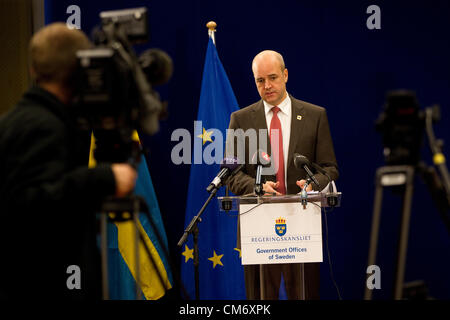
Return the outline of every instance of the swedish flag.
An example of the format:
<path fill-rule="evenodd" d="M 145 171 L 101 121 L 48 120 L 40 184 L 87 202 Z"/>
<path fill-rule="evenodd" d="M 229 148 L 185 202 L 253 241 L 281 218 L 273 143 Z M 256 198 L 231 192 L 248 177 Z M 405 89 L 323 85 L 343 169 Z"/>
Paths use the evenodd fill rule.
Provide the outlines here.
<path fill-rule="evenodd" d="M 138 226 L 145 242 L 139 241 L 139 264 L 141 288 L 143 296 L 148 300 L 155 300 L 164 296 L 165 292 L 172 287 L 173 280 L 167 254 L 168 243 L 158 203 L 146 162 L 145 157 L 141 156 L 135 190 L 135 194 L 144 198 L 150 211 L 150 216 L 140 213 Z M 130 221 L 108 223 L 108 263 L 109 297 L 115 299 L 131 300 L 136 298 L 136 274 L 134 221 Z M 90 161 L 89 165 L 94 167 L 93 149 L 96 141 L 92 137 Z M 138 139 L 137 134 L 134 139 Z M 151 255 L 148 254 L 147 247 Z"/>

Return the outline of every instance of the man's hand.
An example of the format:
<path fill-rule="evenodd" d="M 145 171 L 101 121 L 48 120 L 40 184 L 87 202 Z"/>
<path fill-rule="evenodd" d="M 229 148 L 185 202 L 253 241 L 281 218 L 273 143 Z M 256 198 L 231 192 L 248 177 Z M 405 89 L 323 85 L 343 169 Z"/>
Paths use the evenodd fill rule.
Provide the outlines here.
<path fill-rule="evenodd" d="M 306 180 L 302 179 L 303 180 L 296 181 L 297 186 L 298 186 L 303 190 L 304 187 L 306 183 Z M 306 190 L 307 192 L 312 191 L 312 184 L 309 184 Z"/>
<path fill-rule="evenodd" d="M 137 177 L 137 173 L 135 169 L 131 165 L 123 163 L 118 164 L 112 164 L 111 168 L 113 172 L 115 178 L 116 184 L 116 197 L 123 197 L 129 194 L 134 188 Z"/>
<path fill-rule="evenodd" d="M 263 189 L 265 192 L 265 194 L 271 194 L 275 193 L 277 195 L 281 195 L 281 193 L 275 190 L 279 187 L 279 182 L 267 181 L 267 182 L 263 184 Z"/>

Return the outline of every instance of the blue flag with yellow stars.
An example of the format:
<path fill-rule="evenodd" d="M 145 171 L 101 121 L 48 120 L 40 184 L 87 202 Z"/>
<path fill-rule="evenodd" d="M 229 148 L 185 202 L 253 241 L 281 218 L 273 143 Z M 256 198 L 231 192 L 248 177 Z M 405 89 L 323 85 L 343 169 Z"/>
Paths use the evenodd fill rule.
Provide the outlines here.
<path fill-rule="evenodd" d="M 197 120 L 194 127 L 194 153 L 190 174 L 185 221 L 185 227 L 199 211 L 209 196 L 206 188 L 220 170 L 220 164 L 223 157 L 226 134 L 231 113 L 239 109 L 238 104 L 225 71 L 219 59 L 215 45 L 210 37 L 206 54 Z M 245 299 L 245 287 L 240 252 L 236 247 L 237 233 L 237 212 L 228 213 L 219 210 L 218 198 L 213 198 L 202 215 L 202 221 L 198 224 L 199 232 L 199 287 L 200 299 Z M 195 299 L 195 288 L 193 258 L 193 240 L 191 234 L 188 241 L 183 246 L 181 252 L 181 274 L 184 285 L 191 299 Z M 224 195 L 224 187 L 218 191 L 217 196 Z"/>

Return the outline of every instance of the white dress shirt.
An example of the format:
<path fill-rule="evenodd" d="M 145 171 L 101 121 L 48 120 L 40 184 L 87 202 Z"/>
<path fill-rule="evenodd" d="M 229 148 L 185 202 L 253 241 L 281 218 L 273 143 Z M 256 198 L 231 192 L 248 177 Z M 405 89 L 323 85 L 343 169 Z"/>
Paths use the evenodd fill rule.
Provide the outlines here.
<path fill-rule="evenodd" d="M 291 126 L 291 119 L 292 113 L 291 100 L 288 94 L 285 99 L 277 106 L 281 109 L 277 114 L 281 124 L 282 135 L 283 147 L 283 152 L 285 175 L 285 182 L 287 185 L 287 163 L 288 157 Z M 265 101 L 263 101 L 265 109 L 266 120 L 268 132 L 270 138 L 270 124 L 274 113 L 270 110 L 275 106 L 269 104 Z"/>

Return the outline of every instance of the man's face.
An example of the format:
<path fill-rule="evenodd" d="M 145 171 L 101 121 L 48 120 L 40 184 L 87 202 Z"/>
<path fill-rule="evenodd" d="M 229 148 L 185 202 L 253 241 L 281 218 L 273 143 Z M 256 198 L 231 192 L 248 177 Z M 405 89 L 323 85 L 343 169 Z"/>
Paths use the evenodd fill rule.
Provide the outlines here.
<path fill-rule="evenodd" d="M 262 99 L 271 105 L 279 105 L 286 97 L 286 84 L 288 77 L 288 73 L 287 69 L 281 70 L 280 62 L 273 56 L 268 55 L 266 56 L 260 57 L 253 62 L 253 72 L 257 89 Z"/>

